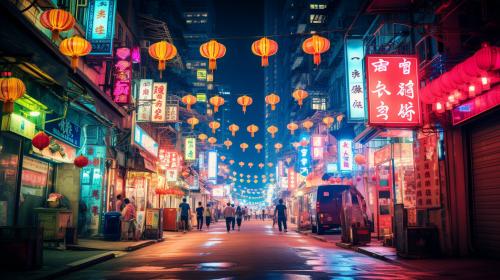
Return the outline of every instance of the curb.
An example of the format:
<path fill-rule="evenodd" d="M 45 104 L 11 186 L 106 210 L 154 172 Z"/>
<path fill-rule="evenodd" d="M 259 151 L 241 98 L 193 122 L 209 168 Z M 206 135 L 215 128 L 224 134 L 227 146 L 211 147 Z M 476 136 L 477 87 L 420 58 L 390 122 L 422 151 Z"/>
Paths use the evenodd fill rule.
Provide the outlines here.
<path fill-rule="evenodd" d="M 164 241 L 162 239 L 161 241 L 155 240 L 149 240 L 149 241 L 141 243 L 142 244 L 133 245 L 135 246 L 130 246 L 125 248 L 125 251 L 129 251 L 127 252 L 133 251 L 149 246 L 158 242 Z"/>
<path fill-rule="evenodd" d="M 113 250 L 116 251 L 122 251 L 129 252 L 137 250 L 154 244 L 160 242 L 164 241 L 164 239 L 159 239 L 157 240 L 149 240 L 136 245 L 128 246 L 123 249 L 119 250 Z M 67 245 L 67 249 L 69 250 L 78 251 L 106 251 L 110 249 L 104 249 L 95 247 L 87 247 L 76 245 Z"/>
<path fill-rule="evenodd" d="M 316 235 L 309 232 L 307 232 L 295 230 L 298 233 L 304 235 L 309 236 L 319 241 L 329 243 L 335 243 L 334 241 L 330 241 L 325 238 L 321 236 Z"/>
<path fill-rule="evenodd" d="M 33 278 L 39 280 L 52 279 L 63 276 L 68 274 L 91 266 L 111 259 L 115 258 L 116 256 L 114 252 L 107 252 L 102 254 L 90 257 L 68 264 L 63 268 L 38 278 Z"/>
<path fill-rule="evenodd" d="M 347 243 L 337 242 L 334 244 L 338 247 L 345 249 L 351 250 L 377 259 L 391 263 L 399 263 L 383 255 L 375 253 L 360 247 L 354 246 Z"/>

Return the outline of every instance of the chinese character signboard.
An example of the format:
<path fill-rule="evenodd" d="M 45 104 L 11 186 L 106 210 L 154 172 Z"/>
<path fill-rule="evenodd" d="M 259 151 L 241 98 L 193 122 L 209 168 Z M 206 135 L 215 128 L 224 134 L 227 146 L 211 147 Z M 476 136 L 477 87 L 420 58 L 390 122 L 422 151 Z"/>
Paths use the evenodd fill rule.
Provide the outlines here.
<path fill-rule="evenodd" d="M 324 140 L 323 136 L 317 135 L 311 137 L 311 141 L 312 147 L 311 146 L 312 152 L 312 159 L 315 160 L 323 159 L 324 151 L 324 146 L 323 144 Z"/>
<path fill-rule="evenodd" d="M 151 121 L 156 123 L 165 122 L 166 118 L 165 113 L 166 115 L 166 103 L 167 87 L 167 83 L 155 83 L 157 82 L 153 83 L 153 95 L 152 112 Z"/>
<path fill-rule="evenodd" d="M 180 158 L 179 154 L 175 151 L 171 150 L 167 150 L 166 148 L 162 148 L 161 150 L 160 148 L 159 155 L 161 164 L 165 167 L 166 181 L 169 182 L 173 182 L 177 181 L 180 165 Z"/>
<path fill-rule="evenodd" d="M 347 39 L 345 44 L 346 48 L 346 71 L 347 87 L 348 95 L 347 93 L 348 111 L 348 119 L 352 121 L 361 121 L 366 118 L 365 109 L 365 94 L 364 83 L 363 60 L 364 56 L 363 41 L 362 39 Z"/>
<path fill-rule="evenodd" d="M 80 147 L 81 142 L 81 127 L 73 123 L 66 119 L 62 119 L 62 120 L 50 122 L 46 122 L 45 127 L 45 132 L 62 140 L 76 147 Z M 54 115 L 48 114 L 46 117 L 47 120 L 58 118 Z"/>
<path fill-rule="evenodd" d="M 288 183 L 288 188 L 289 190 L 293 190 L 297 188 L 297 183 L 298 185 L 297 179 L 297 175 L 293 167 L 289 167 L 291 168 L 288 168 L 288 177 L 287 175 Z"/>
<path fill-rule="evenodd" d="M 421 110 L 418 91 L 419 87 L 417 58 L 412 56 L 396 55 L 368 55 L 366 58 L 366 72 L 367 76 L 368 108 L 369 116 L 368 121 L 370 125 L 374 126 L 397 127 L 411 127 L 418 126 L 421 122 Z"/>
<path fill-rule="evenodd" d="M 217 152 L 215 151 L 209 151 L 208 154 L 208 179 L 212 179 L 212 180 L 217 178 L 217 170 L 218 166 L 217 165 Z"/>
<path fill-rule="evenodd" d="M 132 143 L 138 146 L 148 152 L 155 157 L 159 156 L 158 155 L 158 145 L 156 141 L 150 136 L 140 127 L 136 124 L 133 128 L 133 139 Z"/>
<path fill-rule="evenodd" d="M 191 137 L 187 137 L 186 139 L 185 137 L 185 148 L 184 146 L 185 151 L 184 158 L 186 161 L 194 161 L 196 158 L 196 138 Z"/>
<path fill-rule="evenodd" d="M 179 118 L 179 116 L 178 112 L 179 112 L 177 104 L 167 104 L 166 106 L 165 121 L 168 122 L 178 122 Z"/>
<path fill-rule="evenodd" d="M 151 114 L 152 110 L 151 101 L 153 98 L 153 80 L 149 79 L 141 79 L 139 83 L 139 91 L 136 96 L 137 100 L 137 113 L 136 122 L 144 122 L 151 121 Z"/>
<path fill-rule="evenodd" d="M 113 48 L 114 28 L 115 24 L 116 0 L 90 0 L 88 4 L 88 18 L 86 32 L 86 38 L 92 45 L 91 55 L 111 55 Z"/>
<path fill-rule="evenodd" d="M 352 171 L 353 167 L 353 144 L 352 140 L 339 140 L 338 143 L 339 147 L 338 148 L 339 155 L 338 156 L 339 166 L 339 170 L 342 171 Z"/>
<path fill-rule="evenodd" d="M 297 162 L 298 166 L 298 171 L 296 172 L 305 177 L 308 175 L 310 171 L 310 155 L 308 147 L 300 146 L 298 149 L 298 158 Z"/>
<path fill-rule="evenodd" d="M 131 86 L 132 72 L 132 64 L 130 58 L 130 48 L 118 48 L 116 51 L 116 61 L 114 67 L 114 83 L 113 92 L 114 102 L 120 104 L 124 104 L 129 103 L 130 99 Z"/>

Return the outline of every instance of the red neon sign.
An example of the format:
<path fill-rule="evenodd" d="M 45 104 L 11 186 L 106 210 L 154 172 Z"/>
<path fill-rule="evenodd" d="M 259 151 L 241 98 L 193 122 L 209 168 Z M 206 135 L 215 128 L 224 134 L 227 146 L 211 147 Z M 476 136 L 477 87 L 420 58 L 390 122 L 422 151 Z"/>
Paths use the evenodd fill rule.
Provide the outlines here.
<path fill-rule="evenodd" d="M 421 109 L 419 95 L 418 63 L 417 58 L 413 56 L 397 55 L 368 55 L 366 58 L 366 66 L 368 102 L 369 125 L 375 126 L 394 127 L 413 127 L 421 124 Z"/>

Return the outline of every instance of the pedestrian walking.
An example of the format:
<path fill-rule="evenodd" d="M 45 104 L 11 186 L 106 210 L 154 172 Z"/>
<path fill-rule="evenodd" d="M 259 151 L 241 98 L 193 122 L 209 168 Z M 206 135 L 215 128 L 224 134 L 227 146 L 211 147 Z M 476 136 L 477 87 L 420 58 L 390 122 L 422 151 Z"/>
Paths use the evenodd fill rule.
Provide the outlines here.
<path fill-rule="evenodd" d="M 202 202 L 198 202 L 198 207 L 196 208 L 197 224 L 197 228 L 200 232 L 202 230 L 204 219 L 203 220 L 204 211 L 204 207 L 202 206 Z"/>
<path fill-rule="evenodd" d="M 183 228 L 183 232 L 186 233 L 188 226 L 189 217 L 191 216 L 191 210 L 190 205 L 185 201 L 187 201 L 186 198 L 183 198 L 183 202 L 179 205 L 180 211 L 181 225 L 182 223 Z"/>
<path fill-rule="evenodd" d="M 137 232 L 136 217 L 136 211 L 135 207 L 130 201 L 127 197 L 124 200 L 125 207 L 124 205 L 123 209 L 121 213 L 122 215 L 122 239 L 125 240 L 129 240 L 131 232 L 132 234 L 133 240 L 138 240 Z"/>
<path fill-rule="evenodd" d="M 262 218 L 261 216 L 263 222 L 265 219 L 265 209 L 262 209 Z"/>
<path fill-rule="evenodd" d="M 232 222 L 234 219 L 235 212 L 233 207 L 230 206 L 232 205 L 228 202 L 226 207 L 224 208 L 223 213 L 224 219 L 225 217 L 227 232 L 229 233 L 230 231 Z"/>
<path fill-rule="evenodd" d="M 283 202 L 283 199 L 280 199 L 279 202 L 278 206 L 277 204 L 274 212 L 274 216 L 275 220 L 277 217 L 278 227 L 280 232 L 281 232 L 283 227 L 285 233 L 286 231 L 287 233 L 287 226 L 286 222 L 287 218 L 286 213 L 286 209 L 287 209 Z"/>
<path fill-rule="evenodd" d="M 238 231 L 240 231 L 242 220 L 244 214 L 243 210 L 239 205 L 236 210 L 236 222 L 238 227 Z M 234 231 L 234 228 L 233 229 Z"/>
<path fill-rule="evenodd" d="M 204 214 L 207 230 L 209 229 L 211 223 L 212 217 L 212 211 L 210 207 L 210 203 L 209 205 L 208 203 L 205 209 Z"/>
<path fill-rule="evenodd" d="M 231 223 L 233 232 L 235 229 L 236 219 L 235 215 L 233 215 L 232 221 Z M 231 206 L 233 210 L 233 212 L 235 212 L 235 208 L 236 209 L 234 204 L 231 204 Z"/>

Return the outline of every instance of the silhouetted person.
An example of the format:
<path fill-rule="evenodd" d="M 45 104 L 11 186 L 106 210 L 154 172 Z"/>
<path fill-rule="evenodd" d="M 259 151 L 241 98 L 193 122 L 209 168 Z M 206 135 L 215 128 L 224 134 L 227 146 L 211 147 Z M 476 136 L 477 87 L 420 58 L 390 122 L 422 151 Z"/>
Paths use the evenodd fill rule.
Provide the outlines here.
<path fill-rule="evenodd" d="M 285 232 L 287 232 L 287 228 L 286 221 L 287 217 L 286 216 L 286 207 L 283 203 L 283 199 L 281 199 L 280 198 L 279 203 L 276 207 L 274 212 L 274 216 L 275 220 L 277 215 L 277 218 L 278 226 L 280 233 L 282 230 L 282 226 Z"/>
<path fill-rule="evenodd" d="M 183 225 L 183 232 L 186 233 L 186 231 L 188 228 L 188 223 L 190 215 L 190 205 L 185 201 L 187 201 L 186 198 L 183 198 L 183 202 L 179 205 L 180 211 L 181 224 Z"/>
<path fill-rule="evenodd" d="M 198 207 L 196 208 L 197 224 L 197 228 L 200 232 L 202 229 L 203 225 L 203 221 L 204 207 L 202 207 L 202 202 L 198 202 Z"/>

